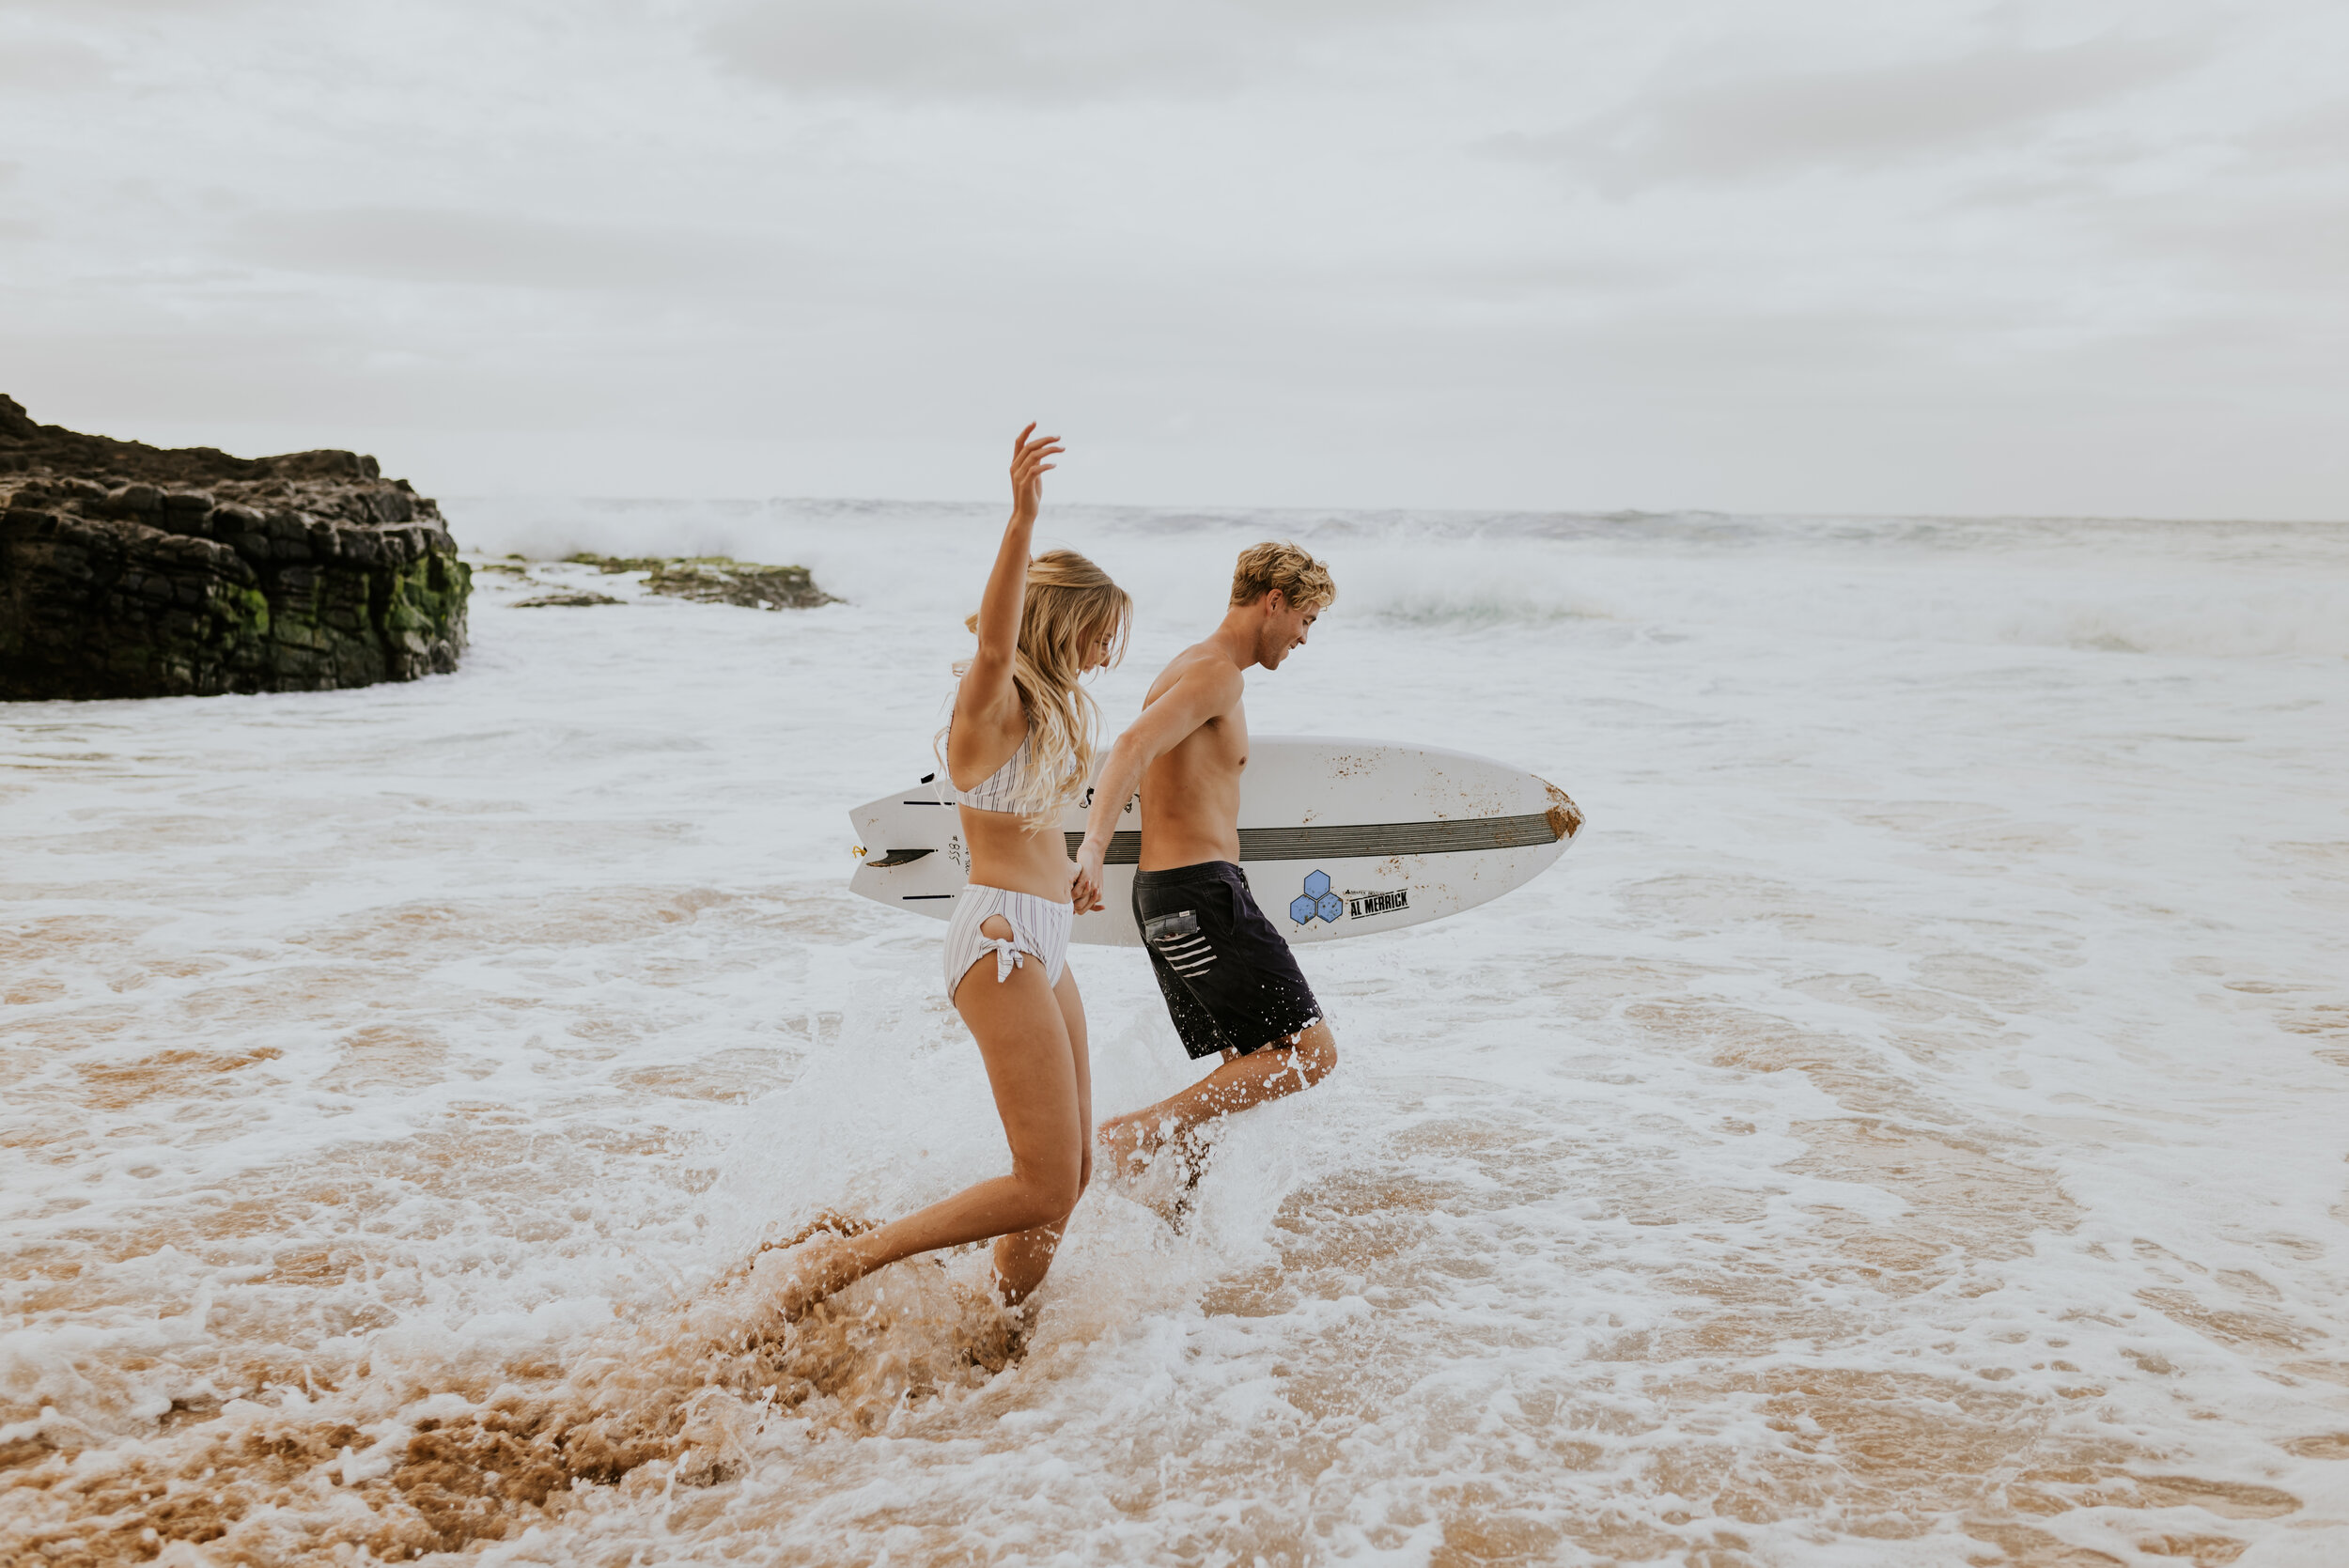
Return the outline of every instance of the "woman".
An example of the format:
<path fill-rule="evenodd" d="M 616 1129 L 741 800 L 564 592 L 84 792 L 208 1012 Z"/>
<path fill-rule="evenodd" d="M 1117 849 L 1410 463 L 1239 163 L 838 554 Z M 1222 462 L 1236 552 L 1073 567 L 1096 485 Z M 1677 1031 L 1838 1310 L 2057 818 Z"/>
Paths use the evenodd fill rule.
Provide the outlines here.
<path fill-rule="evenodd" d="M 777 1306 L 787 1318 L 877 1268 L 918 1253 L 994 1236 L 994 1266 L 1002 1300 L 1017 1307 L 1039 1286 L 1091 1171 L 1091 1097 L 1085 1021 L 1076 980 L 1066 965 L 1074 871 L 1058 821 L 1081 795 L 1093 768 L 1097 710 L 1078 677 L 1120 657 L 1130 612 L 1129 597 L 1086 558 L 1064 550 L 1029 559 L 1043 475 L 1063 447 L 1030 425 L 1015 442 L 1012 513 L 972 627 L 978 652 L 963 669 L 945 735 L 940 783 L 957 795 L 962 835 L 970 852 L 969 884 L 957 899 L 946 936 L 944 988 L 977 1041 L 1010 1148 L 1013 1170 L 893 1222 L 848 1237 L 821 1234 L 792 1251 Z"/>

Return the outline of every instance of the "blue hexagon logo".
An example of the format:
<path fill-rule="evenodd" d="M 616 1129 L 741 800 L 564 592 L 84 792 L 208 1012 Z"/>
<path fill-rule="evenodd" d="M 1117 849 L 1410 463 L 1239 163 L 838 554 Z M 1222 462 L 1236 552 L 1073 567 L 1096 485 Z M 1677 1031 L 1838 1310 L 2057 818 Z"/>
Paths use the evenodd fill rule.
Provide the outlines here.
<path fill-rule="evenodd" d="M 1331 891 L 1330 878 L 1326 873 L 1316 870 L 1304 877 L 1301 895 L 1290 901 L 1289 911 L 1292 920 L 1300 925 L 1307 924 L 1316 918 L 1333 923 L 1343 917 L 1346 908 L 1343 900 Z"/>

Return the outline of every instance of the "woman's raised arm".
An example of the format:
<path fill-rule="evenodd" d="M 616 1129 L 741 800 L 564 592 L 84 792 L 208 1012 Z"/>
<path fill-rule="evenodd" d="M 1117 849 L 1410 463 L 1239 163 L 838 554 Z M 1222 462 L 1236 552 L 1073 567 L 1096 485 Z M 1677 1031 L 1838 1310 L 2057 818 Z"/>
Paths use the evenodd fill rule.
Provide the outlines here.
<path fill-rule="evenodd" d="M 1010 473 L 1013 493 L 1013 509 L 984 593 L 977 624 L 978 648 L 960 687 L 959 709 L 983 722 L 999 717 L 1004 705 L 1017 702 L 1012 675 L 1022 612 L 1033 527 L 1040 506 L 1042 474 L 1057 466 L 1047 459 L 1063 452 L 1055 436 L 1035 437 L 1033 421 L 1016 439 Z"/>

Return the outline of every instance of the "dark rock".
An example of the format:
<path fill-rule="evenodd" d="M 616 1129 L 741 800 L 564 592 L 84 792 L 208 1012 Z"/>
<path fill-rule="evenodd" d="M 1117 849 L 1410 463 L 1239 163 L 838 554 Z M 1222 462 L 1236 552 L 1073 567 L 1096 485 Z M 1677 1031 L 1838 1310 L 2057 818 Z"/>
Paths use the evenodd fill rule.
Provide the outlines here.
<path fill-rule="evenodd" d="M 432 503 L 402 481 L 383 481 L 374 458 L 329 450 L 247 460 L 207 448 L 167 450 L 35 424 L 14 400 L 0 395 L 0 699 L 87 698 L 331 689 L 453 671 L 465 644 L 470 575 Z"/>
<path fill-rule="evenodd" d="M 586 607 L 621 604 L 625 601 L 614 597 L 591 591 L 572 589 L 556 591 L 511 601 L 514 608 L 569 607 Z"/>
<path fill-rule="evenodd" d="M 720 557 L 660 558 L 619 558 L 580 553 L 568 558 L 574 564 L 594 566 L 605 573 L 645 572 L 649 591 L 702 602 L 730 604 L 773 611 L 814 607 L 839 601 L 817 588 L 804 567 L 758 565 Z"/>

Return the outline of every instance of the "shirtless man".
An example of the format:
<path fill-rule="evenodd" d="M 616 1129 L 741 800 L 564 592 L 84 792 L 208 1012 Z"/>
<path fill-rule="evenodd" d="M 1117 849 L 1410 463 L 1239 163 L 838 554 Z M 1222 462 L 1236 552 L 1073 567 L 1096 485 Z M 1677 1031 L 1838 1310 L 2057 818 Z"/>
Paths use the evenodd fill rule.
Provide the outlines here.
<path fill-rule="evenodd" d="M 1314 1085 L 1336 1065 L 1334 1038 L 1284 939 L 1255 905 L 1239 866 L 1238 801 L 1249 740 L 1242 701 L 1245 671 L 1278 668 L 1336 596 L 1327 567 L 1292 544 L 1264 543 L 1239 554 L 1227 614 L 1217 630 L 1170 661 L 1149 689 L 1143 715 L 1112 744 L 1097 779 L 1071 891 L 1077 909 L 1098 908 L 1104 862 L 1117 820 L 1139 784 L 1142 842 L 1132 908 L 1178 1034 L 1191 1059 L 1223 1058 L 1214 1071 L 1174 1097 L 1103 1123 L 1099 1134 L 1117 1173 L 1130 1177 L 1171 1143 L 1198 1175 L 1198 1129 L 1217 1118 Z"/>

